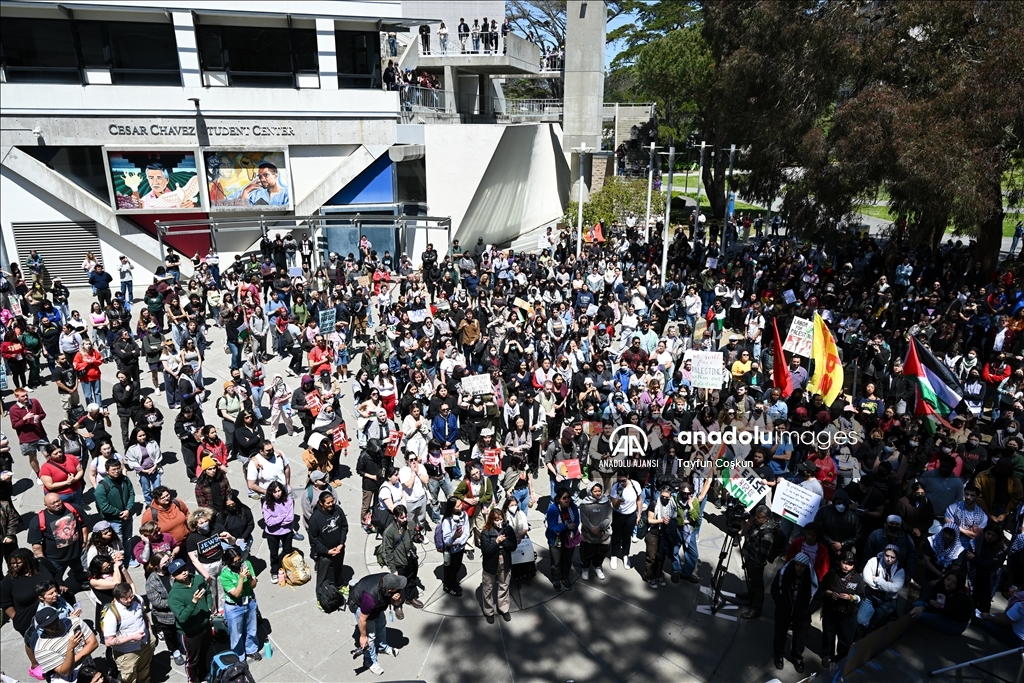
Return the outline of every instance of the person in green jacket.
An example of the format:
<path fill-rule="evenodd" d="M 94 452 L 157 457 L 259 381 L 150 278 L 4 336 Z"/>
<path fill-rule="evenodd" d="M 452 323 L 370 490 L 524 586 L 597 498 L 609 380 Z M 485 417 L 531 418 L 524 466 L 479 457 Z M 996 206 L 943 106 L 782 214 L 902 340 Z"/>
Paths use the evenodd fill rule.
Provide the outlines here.
<path fill-rule="evenodd" d="M 30 320 L 26 325 L 26 329 L 21 335 L 20 340 L 25 348 L 27 355 L 29 373 L 28 380 L 28 387 L 35 388 L 40 386 L 42 382 L 40 376 L 40 356 L 42 352 L 42 341 L 36 326 L 35 322 Z"/>
<path fill-rule="evenodd" d="M 133 523 L 131 511 L 135 502 L 135 492 L 131 481 L 124 475 L 122 463 L 115 458 L 109 458 L 103 465 L 107 476 L 98 481 L 94 491 L 98 510 L 103 520 L 108 521 L 121 540 L 123 548 L 129 552 L 132 547 L 129 543 L 133 535 Z M 137 567 L 139 564 L 132 556 L 129 567 Z"/>
<path fill-rule="evenodd" d="M 210 650 L 212 642 L 211 627 L 211 598 L 207 591 L 205 581 L 201 575 L 191 573 L 189 564 L 185 560 L 175 559 L 169 566 L 168 570 L 174 581 L 168 595 L 168 605 L 175 618 L 175 624 L 179 637 L 181 649 L 185 656 L 188 683 L 197 683 L 208 679 L 209 672 Z"/>

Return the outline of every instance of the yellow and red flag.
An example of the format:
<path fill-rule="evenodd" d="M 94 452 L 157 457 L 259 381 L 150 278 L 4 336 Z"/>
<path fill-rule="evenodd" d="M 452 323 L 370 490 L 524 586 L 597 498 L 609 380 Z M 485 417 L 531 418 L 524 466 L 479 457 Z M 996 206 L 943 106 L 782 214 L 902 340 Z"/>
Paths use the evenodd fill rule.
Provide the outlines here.
<path fill-rule="evenodd" d="M 843 388 L 844 378 L 844 372 L 835 341 L 821 316 L 815 313 L 814 318 L 814 333 L 812 347 L 812 358 L 815 364 L 814 373 L 808 385 L 807 390 L 812 393 L 820 394 L 825 404 L 830 407 Z"/>

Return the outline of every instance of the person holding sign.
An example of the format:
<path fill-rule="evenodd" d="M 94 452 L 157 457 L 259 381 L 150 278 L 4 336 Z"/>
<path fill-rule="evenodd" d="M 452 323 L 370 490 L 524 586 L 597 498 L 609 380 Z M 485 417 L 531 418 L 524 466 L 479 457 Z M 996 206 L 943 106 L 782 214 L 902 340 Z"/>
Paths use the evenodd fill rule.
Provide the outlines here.
<path fill-rule="evenodd" d="M 562 430 L 559 441 L 552 441 L 545 452 L 544 457 L 550 478 L 551 496 L 554 500 L 555 488 L 561 486 L 568 490 L 571 494 L 575 495 L 582 477 L 582 473 L 580 469 L 581 459 L 581 454 L 574 440 L 575 433 L 571 427 L 567 427 Z"/>

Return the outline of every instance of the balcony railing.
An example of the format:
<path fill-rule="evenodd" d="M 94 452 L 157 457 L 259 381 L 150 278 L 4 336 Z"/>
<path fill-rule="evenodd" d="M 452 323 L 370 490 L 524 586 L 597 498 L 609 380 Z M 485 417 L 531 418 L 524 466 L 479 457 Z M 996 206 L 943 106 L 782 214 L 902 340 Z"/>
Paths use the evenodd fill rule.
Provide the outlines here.
<path fill-rule="evenodd" d="M 508 99 L 502 100 L 494 98 L 493 106 L 496 113 L 512 118 L 530 118 L 543 119 L 560 117 L 563 112 L 563 104 L 561 99 Z"/>
<path fill-rule="evenodd" d="M 454 34 L 449 34 L 444 41 L 436 34 L 430 34 L 429 50 L 425 49 L 421 39 L 417 36 L 419 51 L 420 56 L 451 56 L 474 55 L 478 56 L 485 55 L 498 56 L 506 53 L 506 41 L 499 33 L 497 44 L 485 45 L 482 39 L 474 40 L 470 37 L 463 40 Z"/>
<path fill-rule="evenodd" d="M 447 111 L 446 91 L 438 89 L 432 89 L 408 85 L 400 87 L 400 97 L 402 109 L 406 111 L 428 110 L 433 111 Z"/>

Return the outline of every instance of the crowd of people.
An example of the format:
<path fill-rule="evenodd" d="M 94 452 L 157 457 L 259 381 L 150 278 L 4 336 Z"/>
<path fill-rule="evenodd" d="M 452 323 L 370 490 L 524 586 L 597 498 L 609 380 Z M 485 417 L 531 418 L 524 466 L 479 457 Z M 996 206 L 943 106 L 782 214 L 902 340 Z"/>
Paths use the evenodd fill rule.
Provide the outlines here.
<path fill-rule="evenodd" d="M 735 532 L 741 540 L 748 620 L 760 618 L 767 593 L 775 603 L 774 661 L 781 670 L 790 630 L 790 660 L 800 672 L 811 614 L 821 608 L 823 665 L 843 659 L 855 639 L 903 611 L 943 634 L 961 634 L 972 622 L 1013 647 L 1024 637 L 1024 518 L 1021 514 L 1024 448 L 1017 414 L 1024 409 L 1024 316 L 1016 299 L 1018 268 L 1013 256 L 986 270 L 973 245 L 951 240 L 937 249 L 912 245 L 904 231 L 884 242 L 863 234 L 835 244 L 808 244 L 764 232 L 761 216 L 732 221 L 726 251 L 719 242 L 721 227 L 696 213 L 668 245 L 668 272 L 661 274 L 660 228 L 647 243 L 635 218 L 576 249 L 570 235 L 548 229 L 532 251 L 427 244 L 416 266 L 406 254 L 379 253 L 364 235 L 356 253 L 318 258 L 308 235 L 265 235 L 253 251 L 223 263 L 216 251 L 193 255 L 191 276 L 173 253 L 136 302 L 129 287 L 112 295 L 100 263 L 85 261 L 96 296 L 87 320 L 68 306 L 68 292 L 57 279 L 47 286 L 42 255 L 32 252 L 23 275 L 15 263 L 0 281 L 3 358 L 15 386 L 9 412 L 12 436 L 0 436 L 0 519 L 7 570 L 0 605 L 24 639 L 34 678 L 93 681 L 92 654 L 102 641 L 125 681 L 146 681 L 158 638 L 195 683 L 209 677 L 212 623 L 221 625 L 238 660 L 259 657 L 257 575 L 249 558 L 255 533 L 267 536 L 269 582 L 301 584 L 310 574 L 294 552 L 299 541 L 313 568 L 318 605 L 327 613 L 345 603 L 355 614 L 366 668 L 382 674 L 386 611 L 422 607 L 421 554 L 433 550 L 443 556 L 443 591 L 462 600 L 463 562 L 480 552 L 484 617 L 510 620 L 509 584 L 534 579 L 538 558 L 529 535 L 531 507 L 542 516 L 551 584 L 559 592 L 618 570 L 640 573 L 650 590 L 701 580 L 698 542 L 707 503 L 726 505 L 720 462 L 746 462 L 770 492 Z M 820 315 L 838 342 L 849 385 L 828 405 L 808 388 L 810 358 L 773 349 L 772 332 Z M 957 379 L 964 401 L 941 423 L 921 418 L 918 379 L 904 374 L 903 359 L 916 339 Z M 43 495 L 23 549 L 11 494 L 16 453 L 27 459 Z M 813 522 L 798 527 L 770 512 L 771 492 L 784 480 L 813 491 L 822 501 Z M 379 536 L 377 573 L 344 583 L 347 546 L 354 531 Z M 782 435 L 769 446 L 738 443 L 719 451 L 681 443 L 678 435 L 755 430 Z M 214 328 L 222 330 L 231 379 L 216 387 L 202 376 Z M 693 387 L 693 351 L 721 353 L 721 389 Z M 160 481 L 170 451 L 196 489 L 192 510 Z M 336 493 L 350 451 L 362 492 L 361 509 L 343 510 Z M 645 459 L 622 459 L 616 429 L 628 424 L 647 438 Z M 63 415 L 48 415 L 31 390 L 49 382 L 58 388 Z M 301 464 L 279 447 L 282 434 L 301 434 Z M 106 401 L 99 380 L 112 369 L 116 380 Z M 240 493 L 227 480 L 234 467 L 247 484 Z M 134 567 L 144 568 L 144 591 L 131 578 Z M 991 611 L 999 593 L 1010 599 L 1004 611 Z"/>

